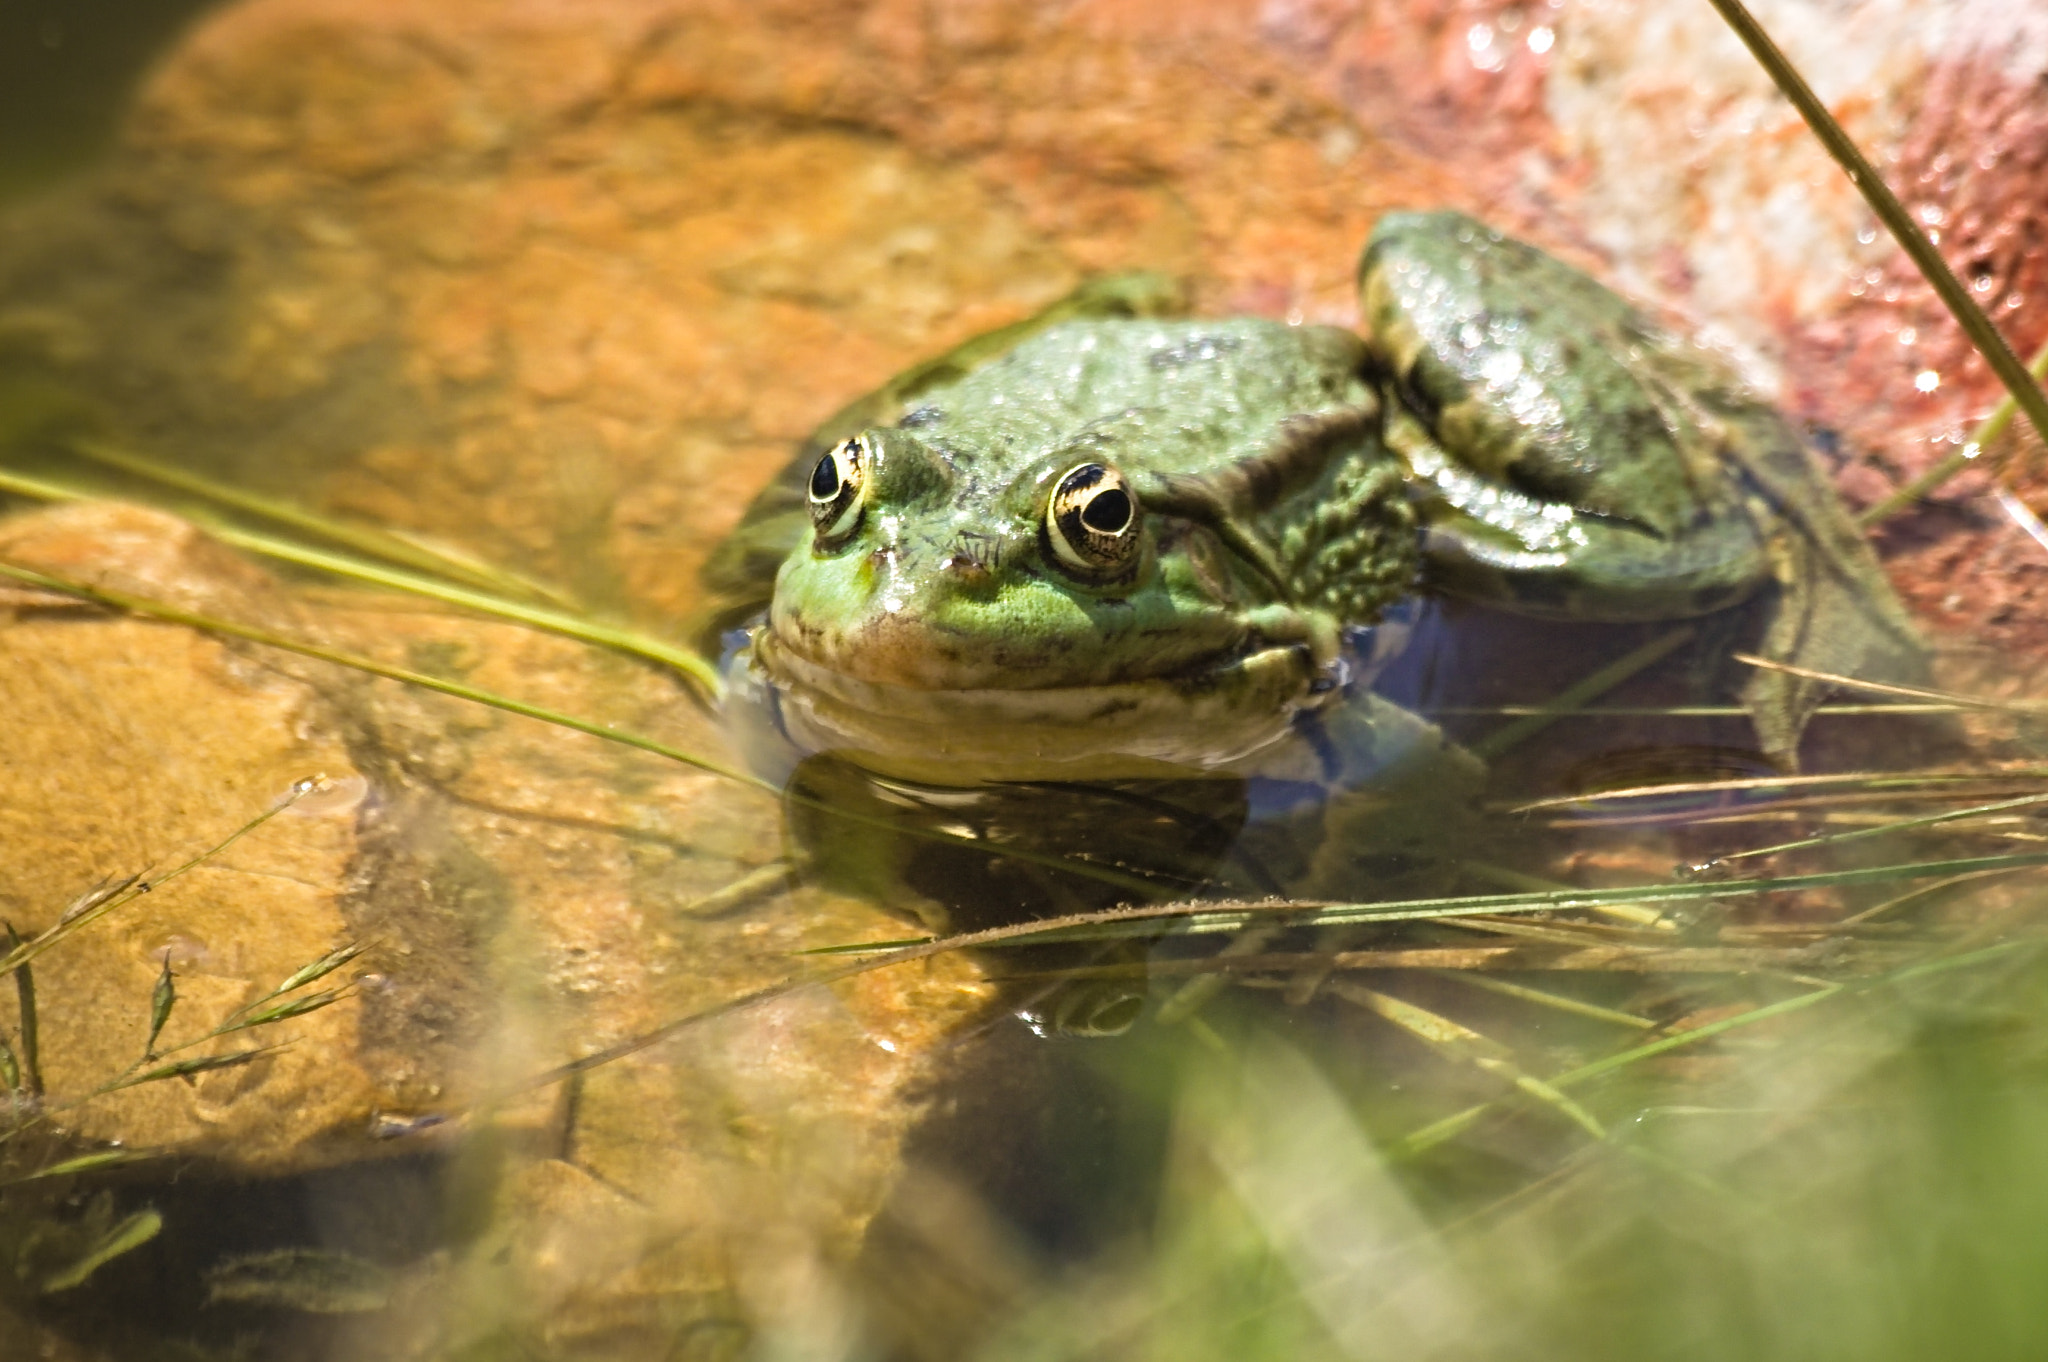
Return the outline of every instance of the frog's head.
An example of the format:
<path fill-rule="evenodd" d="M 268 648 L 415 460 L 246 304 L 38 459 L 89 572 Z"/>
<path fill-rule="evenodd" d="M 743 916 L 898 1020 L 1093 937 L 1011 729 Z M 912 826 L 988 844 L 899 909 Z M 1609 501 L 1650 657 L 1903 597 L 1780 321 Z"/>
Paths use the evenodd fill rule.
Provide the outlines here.
<path fill-rule="evenodd" d="M 919 433 L 914 416 L 904 426 L 866 431 L 824 452 L 808 479 L 811 531 L 778 572 L 768 624 L 756 639 L 755 659 L 777 686 L 784 723 L 805 745 L 853 751 L 867 765 L 947 782 L 1153 772 L 1225 763 L 1278 737 L 1316 686 L 1317 667 L 1299 638 L 1276 641 L 1259 624 L 1260 590 L 1211 530 L 1184 518 L 1147 510 L 1139 483 L 1117 466 L 1115 433 L 1100 428 L 1033 450 L 1026 435 L 1000 437 L 1007 447 L 979 449 Z"/>

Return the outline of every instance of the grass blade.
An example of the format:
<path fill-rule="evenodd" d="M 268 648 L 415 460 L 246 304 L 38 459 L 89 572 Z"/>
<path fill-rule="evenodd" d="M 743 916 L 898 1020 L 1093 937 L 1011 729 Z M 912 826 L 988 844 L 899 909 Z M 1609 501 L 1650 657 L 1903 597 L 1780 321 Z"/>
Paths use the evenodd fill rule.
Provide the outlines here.
<path fill-rule="evenodd" d="M 80 1286 L 103 1265 L 153 1240 L 164 1226 L 161 1215 L 153 1209 L 146 1209 L 133 1214 L 114 1227 L 72 1265 L 45 1278 L 40 1284 L 41 1294 L 55 1294 Z"/>
<path fill-rule="evenodd" d="M 2048 396 L 1907 212 L 1880 175 L 1740 0 L 1709 0 L 1797 110 L 1831 157 L 1839 163 L 1887 230 L 1914 263 L 2044 441 L 2048 441 Z"/>
<path fill-rule="evenodd" d="M 559 592 L 502 569 L 442 551 L 386 530 L 329 519 L 282 500 L 266 497 L 127 450 L 103 440 L 83 437 L 70 440 L 67 447 L 82 457 L 152 483 L 196 496 L 211 503 L 294 529 L 369 556 L 492 590 L 568 604 Z"/>
<path fill-rule="evenodd" d="M 18 979 L 32 960 L 113 910 L 162 885 L 175 880 L 217 856 L 299 800 L 325 786 L 325 777 L 309 777 L 296 782 L 290 791 L 273 806 L 229 834 L 225 838 L 151 882 L 133 876 L 123 882 L 119 891 L 105 896 L 95 891 L 82 911 L 77 905 L 67 911 L 56 925 L 25 942 L 9 925 L 10 949 L 0 960 L 0 975 L 15 973 Z M 0 564 L 0 575 L 10 570 Z"/>
<path fill-rule="evenodd" d="M 150 1152 L 122 1149 L 107 1149 L 65 1160 L 36 1170 L 2 1185 L 14 1185 L 82 1173 L 149 1160 L 159 1156 Z"/>
<path fill-rule="evenodd" d="M 1550 1084 L 1528 1074 L 1515 1064 L 1506 1047 L 1470 1028 L 1414 1004 L 1348 981 L 1338 980 L 1327 985 L 1328 991 L 1372 1012 L 1413 1035 L 1447 1058 L 1474 1066 L 1555 1110 L 1597 1140 L 1605 1140 L 1606 1130 L 1588 1111 Z"/>
<path fill-rule="evenodd" d="M 269 1024 L 306 1014 L 321 1009 L 352 995 L 352 989 L 344 987 L 325 990 L 301 997 L 283 1000 L 253 1011 L 220 1028 L 222 1034 Z"/>
<path fill-rule="evenodd" d="M 267 630 L 185 610 L 150 599 L 80 583 L 0 559 L 0 576 L 132 614 L 262 645 L 437 692 L 656 755 L 833 817 L 889 834 L 913 836 L 1092 878 L 1148 897 L 1158 893 L 1159 883 L 1150 878 L 1082 860 L 1041 853 L 1007 843 L 993 846 L 979 839 L 871 816 L 786 791 L 773 782 L 627 731 L 461 683 L 279 635 Z M 0 974 L 10 968 L 11 959 L 0 961 Z"/>
<path fill-rule="evenodd" d="M 14 971 L 18 1017 L 19 1054 L 18 1061 L 19 1075 L 18 1084 L 11 1084 L 33 1104 L 44 1095 L 39 1056 L 39 1026 L 36 989 L 32 972 L 27 965 L 28 946 L 11 922 L 5 924 L 9 946 L 8 961 L 23 957 Z"/>
<path fill-rule="evenodd" d="M 1536 707 L 1532 713 L 1507 724 L 1469 745 L 1470 752 L 1483 761 L 1493 760 L 1522 741 L 1668 655 L 1692 637 L 1696 631 L 1688 625 L 1655 638 L 1567 688 L 1546 705 Z"/>
<path fill-rule="evenodd" d="M 358 943 L 350 943 L 333 951 L 295 972 L 272 990 L 268 997 L 277 997 L 295 990 L 323 977 L 360 956 L 366 948 Z"/>
<path fill-rule="evenodd" d="M 226 545 L 353 581 L 384 587 L 612 649 L 666 666 L 683 676 L 703 698 L 716 699 L 721 685 L 714 666 L 692 650 L 557 610 L 523 603 L 424 576 L 224 524 L 205 526 L 210 535 Z M 0 489 L 45 500 L 76 501 L 93 499 L 80 489 L 0 471 Z"/>
<path fill-rule="evenodd" d="M 2017 406 L 2009 393 L 1966 439 L 1962 447 L 1864 511 L 1857 520 L 1866 530 L 1903 508 L 1928 496 L 1965 468 L 2002 436 L 2017 411 Z M 2048 344 L 2044 344 L 2028 362 L 2028 371 L 2037 381 L 2048 374 Z"/>
<path fill-rule="evenodd" d="M 118 1080 L 101 1090 L 109 1092 L 144 1084 L 240 1066 L 281 1047 L 277 1045 L 267 1045 L 213 1055 L 200 1056 L 174 1061 Z"/>
<path fill-rule="evenodd" d="M 172 1013 L 177 998 L 173 975 L 167 953 L 163 962 L 161 973 L 152 991 L 150 1025 L 144 1052 L 145 1058 L 155 1056 L 157 1042 Z"/>

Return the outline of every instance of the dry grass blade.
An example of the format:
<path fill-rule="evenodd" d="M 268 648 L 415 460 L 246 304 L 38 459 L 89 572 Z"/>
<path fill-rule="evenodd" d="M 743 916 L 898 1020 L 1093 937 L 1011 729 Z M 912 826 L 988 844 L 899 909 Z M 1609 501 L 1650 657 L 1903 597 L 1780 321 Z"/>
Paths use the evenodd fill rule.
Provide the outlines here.
<path fill-rule="evenodd" d="M 183 863 L 152 880 L 130 879 L 119 892 L 97 897 L 83 911 L 67 911 L 56 925 L 26 941 L 10 931 L 10 949 L 0 960 L 0 975 L 12 973 L 19 975 L 31 961 L 100 918 L 140 896 L 203 865 L 307 795 L 325 787 L 325 777 L 313 777 L 298 781 L 276 804 Z M 0 564 L 0 574 L 9 571 Z"/>
<path fill-rule="evenodd" d="M 1911 818 L 1887 820 L 1873 826 L 1723 854 L 1715 858 L 1712 864 L 1723 865 L 1738 860 L 1839 844 L 1915 829 L 1931 827 L 2048 803 L 2048 795 L 2028 795 L 1998 802 Z"/>
<path fill-rule="evenodd" d="M 726 913 L 787 888 L 802 869 L 800 862 L 787 858 L 779 858 L 737 877 L 719 888 L 676 907 L 673 911 L 679 917 L 713 917 Z"/>
<path fill-rule="evenodd" d="M 1736 661 L 1758 668 L 1826 682 L 1842 688 L 1880 694 L 1890 694 L 1940 702 L 1962 708 L 2024 714 L 2048 713 L 2048 702 L 1996 700 L 1963 696 L 1932 689 L 1862 679 L 1839 674 L 1803 668 L 1740 652 L 1731 654 Z"/>
<path fill-rule="evenodd" d="M 1504 812 L 1520 815 L 1570 807 L 1597 801 L 1618 801 L 1659 798 L 1682 794 L 1738 794 L 1769 790 L 1825 790 L 1838 787 L 1853 787 L 1860 792 L 1916 794 L 1928 787 L 1964 784 L 1982 784 L 1988 781 L 2048 780 L 2048 767 L 2027 766 L 2006 770 L 1992 768 L 1910 772 L 1860 772 L 1789 776 L 1781 775 L 1633 786 L 1545 798 L 1513 805 Z"/>
<path fill-rule="evenodd" d="M 1596 1139 L 1606 1139 L 1606 1130 L 1589 1112 L 1551 1085 L 1526 1073 L 1515 1062 L 1508 1048 L 1481 1033 L 1410 1002 L 1345 980 L 1328 984 L 1329 992 L 1380 1016 L 1456 1062 L 1466 1063 L 1508 1084 L 1563 1115 Z"/>

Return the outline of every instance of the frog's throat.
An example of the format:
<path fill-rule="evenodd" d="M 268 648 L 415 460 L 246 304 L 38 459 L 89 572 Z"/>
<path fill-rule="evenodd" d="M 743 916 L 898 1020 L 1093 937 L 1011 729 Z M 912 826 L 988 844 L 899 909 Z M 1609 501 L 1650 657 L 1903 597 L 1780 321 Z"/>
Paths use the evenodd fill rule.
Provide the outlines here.
<path fill-rule="evenodd" d="M 754 635 L 752 664 L 776 693 L 780 726 L 791 741 L 806 752 L 832 752 L 880 774 L 944 785 L 1023 780 L 1106 779 L 1231 774 L 1288 737 L 1298 712 L 1321 707 L 1330 698 L 1308 649 L 1297 644 L 1268 646 L 1179 676 L 1097 685 L 1030 689 L 924 689 L 856 678 L 797 656 L 764 629 Z"/>

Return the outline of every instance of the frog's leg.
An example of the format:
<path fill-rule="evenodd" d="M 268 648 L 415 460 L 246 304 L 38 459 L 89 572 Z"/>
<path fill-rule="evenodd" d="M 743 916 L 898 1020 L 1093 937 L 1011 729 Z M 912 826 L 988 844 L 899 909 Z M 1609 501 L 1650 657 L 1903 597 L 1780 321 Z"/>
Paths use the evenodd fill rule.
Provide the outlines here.
<path fill-rule="evenodd" d="M 914 366 L 838 410 L 801 443 L 790 461 L 750 504 L 731 533 L 714 552 L 700 574 L 707 601 L 692 632 L 714 656 L 720 632 L 767 607 L 777 571 L 809 526 L 806 487 L 813 468 L 826 449 L 867 428 L 894 423 L 909 411 L 919 394 L 956 380 L 1005 355 L 1027 339 L 1063 321 L 1102 318 L 1172 316 L 1185 312 L 1185 295 L 1176 281 L 1157 273 L 1138 271 L 1095 277 L 1032 316 L 973 337 L 941 355 Z"/>
<path fill-rule="evenodd" d="M 1423 577 L 1429 588 L 1524 614 L 1575 620 L 1630 622 L 1688 618 L 1717 611 L 1747 599 L 1772 576 L 1768 505 L 1736 501 L 1703 511 L 1693 523 L 1662 530 L 1492 481 L 1453 458 L 1411 412 L 1397 406 L 1388 420 L 1388 443 L 1414 474 L 1423 528 Z"/>
<path fill-rule="evenodd" d="M 1758 651 L 1765 659 L 1816 672 L 1917 684 L 1928 680 L 1926 647 L 1866 539 L 1803 444 L 1776 413 L 1737 391 L 1712 394 L 1731 420 L 1753 420 L 1759 428 L 1738 443 L 1743 474 L 1780 515 L 1785 528 L 1770 541 L 1776 595 Z M 1790 767 L 1803 725 L 1833 687 L 1828 683 L 1777 670 L 1757 669 L 1744 687 L 1743 698 L 1766 753 Z"/>
<path fill-rule="evenodd" d="M 1797 437 L 1774 411 L 1739 393 L 1726 393 L 1725 416 L 1749 429 L 1726 448 L 1745 502 L 1740 516 L 1723 518 L 1700 532 L 1669 541 L 1507 489 L 1487 488 L 1442 453 L 1413 419 L 1404 415 L 1390 422 L 1389 442 L 1428 480 L 1423 509 L 1425 579 L 1443 591 L 1522 613 L 1618 622 L 1687 618 L 1738 604 L 1761 588 L 1772 591 L 1757 651 L 1766 659 L 1814 672 L 1914 683 L 1926 680 L 1925 647 L 1864 538 Z M 1791 768 L 1805 723 L 1832 688 L 1829 683 L 1783 671 L 1758 668 L 1741 691 L 1762 749 L 1777 763 Z M 1485 518 L 1469 508 L 1484 504 Z"/>
<path fill-rule="evenodd" d="M 1711 612 L 1774 586 L 1764 647 L 1770 659 L 1821 672 L 1907 676 L 1919 668 L 1921 644 L 1869 551 L 1790 426 L 1709 354 L 1659 331 L 1624 300 L 1573 268 L 1457 214 L 1390 215 L 1376 231 L 1361 266 L 1361 297 L 1391 395 L 1388 440 L 1425 488 L 1425 573 L 1441 588 L 1526 613 L 1610 620 L 1677 618 Z M 1757 679 L 1744 693 L 1767 753 L 1787 763 L 1823 685 L 1778 674 Z"/>

